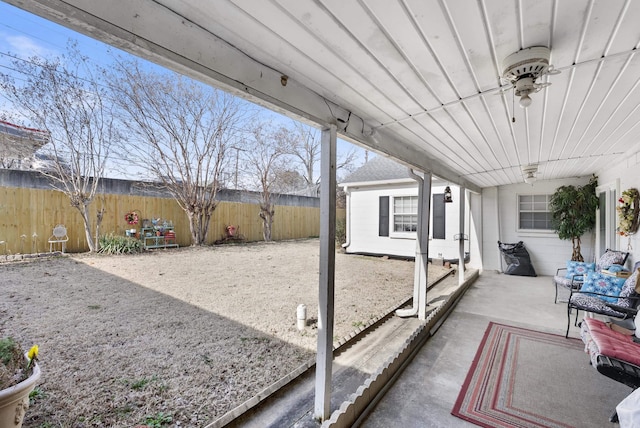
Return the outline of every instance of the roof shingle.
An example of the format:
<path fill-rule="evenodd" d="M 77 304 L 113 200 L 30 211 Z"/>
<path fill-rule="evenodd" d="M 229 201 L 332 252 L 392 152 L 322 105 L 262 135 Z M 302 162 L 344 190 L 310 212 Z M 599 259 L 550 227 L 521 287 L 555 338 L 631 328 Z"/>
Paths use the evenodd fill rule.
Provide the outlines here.
<path fill-rule="evenodd" d="M 412 178 L 407 167 L 389 158 L 382 156 L 376 156 L 351 174 L 341 181 L 341 184 L 344 184 L 360 182 L 383 181 L 387 180 L 408 179 Z"/>

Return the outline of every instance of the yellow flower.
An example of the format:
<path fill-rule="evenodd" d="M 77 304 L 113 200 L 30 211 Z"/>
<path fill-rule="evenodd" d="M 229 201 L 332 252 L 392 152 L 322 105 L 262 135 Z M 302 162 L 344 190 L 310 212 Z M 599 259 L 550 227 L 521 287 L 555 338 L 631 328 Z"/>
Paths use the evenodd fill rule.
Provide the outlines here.
<path fill-rule="evenodd" d="M 38 353 L 39 350 L 38 345 L 33 345 L 35 346 L 32 346 L 27 355 L 29 360 L 37 359 Z"/>

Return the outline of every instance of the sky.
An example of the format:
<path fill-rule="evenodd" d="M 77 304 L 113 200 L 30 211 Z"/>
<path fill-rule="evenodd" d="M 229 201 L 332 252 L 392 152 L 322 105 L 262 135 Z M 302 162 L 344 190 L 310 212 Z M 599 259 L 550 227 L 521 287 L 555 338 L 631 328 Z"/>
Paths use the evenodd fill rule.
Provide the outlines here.
<path fill-rule="evenodd" d="M 20 78 L 11 68 L 11 54 L 24 59 L 32 56 L 55 57 L 65 53 L 67 45 L 70 40 L 76 41 L 81 52 L 97 64 L 103 66 L 109 65 L 113 53 L 129 56 L 129 54 L 47 20 L 0 1 L 0 72 Z M 338 153 L 345 152 L 351 149 L 355 149 L 357 154 L 356 167 L 364 164 L 365 150 L 338 139 Z M 291 119 L 258 106 L 261 111 L 261 117 L 276 122 L 290 123 Z M 0 110 L 7 109 L 6 101 L 0 97 Z M 160 67 L 145 60 L 141 60 L 150 68 Z M 113 172 L 107 175 L 113 177 L 117 173 Z"/>

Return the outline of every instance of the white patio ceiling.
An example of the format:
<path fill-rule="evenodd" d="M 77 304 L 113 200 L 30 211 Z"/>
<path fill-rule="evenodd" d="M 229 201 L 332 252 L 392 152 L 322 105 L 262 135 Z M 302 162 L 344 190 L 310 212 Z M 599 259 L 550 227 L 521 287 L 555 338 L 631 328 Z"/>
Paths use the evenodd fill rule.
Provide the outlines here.
<path fill-rule="evenodd" d="M 396 0 L 138 0 L 134 2 L 82 0 L 8 0 L 15 5 L 255 101 L 321 123 L 336 123 L 340 135 L 474 190 L 484 187 L 523 182 L 522 165 L 539 164 L 538 180 L 585 176 L 603 168 L 612 167 L 625 156 L 636 155 L 640 140 L 640 59 L 635 50 L 640 42 L 640 1 L 580 0 Z M 507 55 L 530 46 L 549 46 L 552 64 L 562 73 L 541 78 L 553 85 L 532 96 L 533 104 L 525 110 L 513 105 L 512 92 L 499 93 L 502 62 Z M 280 76 L 288 76 L 285 87 Z"/>

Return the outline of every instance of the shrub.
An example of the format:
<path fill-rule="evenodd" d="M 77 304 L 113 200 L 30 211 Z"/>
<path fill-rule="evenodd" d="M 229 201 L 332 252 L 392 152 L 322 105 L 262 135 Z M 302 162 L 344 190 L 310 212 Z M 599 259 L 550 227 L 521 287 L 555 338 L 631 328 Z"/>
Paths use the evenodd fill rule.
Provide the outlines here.
<path fill-rule="evenodd" d="M 335 239 L 337 244 L 341 246 L 342 244 L 346 243 L 346 219 L 344 218 L 338 218 L 337 220 L 336 218 Z"/>
<path fill-rule="evenodd" d="M 98 253 L 111 254 L 133 254 L 143 252 L 143 246 L 140 240 L 130 237 L 111 234 L 100 236 Z"/>

